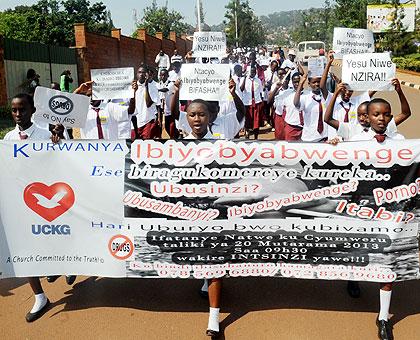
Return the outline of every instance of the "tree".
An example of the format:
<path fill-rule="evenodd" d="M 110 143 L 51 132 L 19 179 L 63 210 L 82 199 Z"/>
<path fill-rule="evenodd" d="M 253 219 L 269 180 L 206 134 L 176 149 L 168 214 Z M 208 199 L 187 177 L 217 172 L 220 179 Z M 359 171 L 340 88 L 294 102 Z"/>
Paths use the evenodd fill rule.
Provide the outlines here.
<path fill-rule="evenodd" d="M 242 47 L 249 46 L 257 46 L 263 44 L 265 41 L 265 30 L 260 20 L 249 5 L 249 0 L 231 0 L 226 6 L 225 20 L 224 22 L 226 26 L 227 44 L 232 46 L 237 44 Z M 237 19 L 238 38 L 236 39 L 236 17 Z"/>
<path fill-rule="evenodd" d="M 146 29 L 147 34 L 154 36 L 157 32 L 162 32 L 164 37 L 168 39 L 170 31 L 173 31 L 180 35 L 187 32 L 189 30 L 190 26 L 183 21 L 184 17 L 178 12 L 174 10 L 170 11 L 167 6 L 167 2 L 164 6 L 160 7 L 157 6 L 156 0 L 153 0 L 152 4 L 144 9 L 144 15 L 140 22 L 137 25 L 137 29 Z M 137 34 L 137 30 L 132 34 L 135 38 Z"/>
<path fill-rule="evenodd" d="M 106 10 L 106 6 L 101 2 L 92 4 L 87 0 L 40 0 L 32 6 L 18 6 L 0 13 L 0 34 L 10 38 L 26 41 L 40 42 L 47 44 L 65 46 L 70 46 L 74 45 L 74 24 L 81 22 L 85 23 L 88 30 L 98 33 L 109 35 L 113 25 L 109 11 Z"/>

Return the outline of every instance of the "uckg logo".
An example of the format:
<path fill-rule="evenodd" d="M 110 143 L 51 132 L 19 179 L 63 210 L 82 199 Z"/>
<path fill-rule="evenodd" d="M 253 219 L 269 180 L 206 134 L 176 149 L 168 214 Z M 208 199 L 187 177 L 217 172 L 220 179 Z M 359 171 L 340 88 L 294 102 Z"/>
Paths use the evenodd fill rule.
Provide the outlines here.
<path fill-rule="evenodd" d="M 32 224 L 32 233 L 35 235 L 70 235 L 71 231 L 71 229 L 69 225 L 65 225 L 65 224 L 61 225 L 57 224 L 58 225 L 54 225 L 44 224 L 45 225 L 37 224 Z"/>

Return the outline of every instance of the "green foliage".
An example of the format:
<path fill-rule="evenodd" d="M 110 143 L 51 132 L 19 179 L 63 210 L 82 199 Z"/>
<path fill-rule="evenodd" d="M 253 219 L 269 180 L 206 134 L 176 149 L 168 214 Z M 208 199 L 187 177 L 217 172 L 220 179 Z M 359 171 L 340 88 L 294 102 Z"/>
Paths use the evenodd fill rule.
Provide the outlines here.
<path fill-rule="evenodd" d="M 412 71 L 420 72 L 420 57 L 417 53 L 417 58 L 416 58 L 396 57 L 392 59 L 393 61 L 397 66 L 399 68 Z"/>
<path fill-rule="evenodd" d="M 257 46 L 263 44 L 265 41 L 266 32 L 261 22 L 250 6 L 248 0 L 232 0 L 226 5 L 225 22 L 226 28 L 225 28 L 227 39 L 227 43 L 232 46 L 236 45 L 244 47 L 245 46 Z M 235 13 L 237 17 L 238 27 L 238 39 L 236 39 Z"/>
<path fill-rule="evenodd" d="M 158 32 L 162 32 L 164 37 L 168 39 L 170 31 L 173 31 L 180 35 L 187 32 L 191 28 L 188 24 L 184 22 L 184 18 L 181 13 L 174 10 L 169 10 L 166 3 L 163 7 L 158 7 L 156 0 L 153 0 L 152 4 L 144 9 L 144 15 L 140 22 L 137 23 L 137 29 L 146 29 L 147 34 L 154 36 Z M 136 37 L 137 31 L 133 33 L 133 37 Z"/>
<path fill-rule="evenodd" d="M 10 106 L 3 106 L 5 107 L 0 107 L 0 139 L 3 139 L 6 133 L 13 129 L 15 125 L 12 118 L 11 114 L 11 110 Z"/>
<path fill-rule="evenodd" d="M 47 44 L 65 46 L 70 46 L 74 45 L 74 23 L 85 23 L 89 31 L 104 34 L 110 34 L 113 25 L 110 12 L 106 10 L 106 6 L 101 2 L 90 4 L 89 0 L 39 0 L 36 4 L 29 6 L 18 6 L 0 13 L 0 33 L 6 37 L 19 40 L 26 41 L 39 42 Z"/>

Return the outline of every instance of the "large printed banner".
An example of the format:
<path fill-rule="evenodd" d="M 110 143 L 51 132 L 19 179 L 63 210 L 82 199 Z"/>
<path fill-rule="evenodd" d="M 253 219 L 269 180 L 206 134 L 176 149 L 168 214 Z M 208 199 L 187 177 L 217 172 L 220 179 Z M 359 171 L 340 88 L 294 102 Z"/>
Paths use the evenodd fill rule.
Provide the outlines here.
<path fill-rule="evenodd" d="M 272 142 L 190 141 L 136 141 L 127 149 L 125 142 L 85 141 L 65 141 L 58 145 L 47 142 L 0 142 L 0 277 L 76 274 L 115 277 L 181 278 L 268 276 L 316 279 L 387 282 L 417 279 L 419 272 L 418 247 L 418 195 L 420 191 L 420 140 L 352 143 L 344 143 L 337 145 Z"/>
<path fill-rule="evenodd" d="M 348 55 L 344 55 L 342 69 L 342 81 L 349 85 L 350 89 L 356 91 L 391 91 L 395 89 L 391 82 L 396 73 L 396 66 L 391 59 L 389 53 L 364 53 L 366 54 Z"/>
<path fill-rule="evenodd" d="M 389 32 L 396 29 L 392 27 L 396 17 L 400 20 L 405 31 L 410 32 L 414 32 L 416 25 L 416 4 L 413 3 L 409 4 L 398 4 L 398 10 L 395 10 L 395 8 L 392 4 L 372 5 L 367 5 L 367 28 L 371 30 L 375 33 L 380 33 Z"/>
<path fill-rule="evenodd" d="M 127 262 L 128 276 L 173 277 L 268 276 L 316 279 L 335 279 L 383 282 L 416 279 L 419 271 L 417 234 L 418 226 L 415 214 L 420 186 L 418 163 L 420 159 L 420 141 L 386 143 L 344 143 L 335 147 L 327 144 L 290 144 L 283 142 L 232 142 L 228 141 L 180 142 L 136 141 L 131 146 L 131 156 L 126 158 L 126 178 L 124 199 L 125 213 L 133 238 L 134 252 Z"/>

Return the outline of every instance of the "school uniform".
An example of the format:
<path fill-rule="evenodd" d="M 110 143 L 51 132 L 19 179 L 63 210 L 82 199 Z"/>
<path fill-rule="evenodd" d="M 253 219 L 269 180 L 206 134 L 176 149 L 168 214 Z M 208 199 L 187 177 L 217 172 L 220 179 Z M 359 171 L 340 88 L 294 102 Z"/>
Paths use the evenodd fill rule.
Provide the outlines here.
<path fill-rule="evenodd" d="M 170 105 L 171 99 L 174 93 L 174 83 L 168 80 L 163 86 L 169 90 L 166 92 L 160 92 L 160 101 L 162 106 L 165 123 L 165 129 L 171 139 L 178 138 L 178 131 L 175 124 L 175 120 L 172 114 L 170 109 Z"/>
<path fill-rule="evenodd" d="M 265 79 L 264 95 L 263 99 L 264 103 L 264 108 L 265 120 L 269 122 L 271 122 L 272 118 L 275 119 L 276 118 L 271 116 L 271 110 L 272 106 L 268 104 L 268 100 L 269 92 L 273 84 L 276 84 L 279 80 L 278 76 L 276 72 L 272 72 L 270 68 L 264 71 Z"/>
<path fill-rule="evenodd" d="M 7 133 L 4 137 L 4 140 L 24 140 L 28 139 L 35 140 L 49 140 L 51 136 L 51 132 L 47 129 L 42 128 L 33 123 L 32 124 L 28 129 L 24 130 L 20 130 L 17 124 L 13 130 L 12 130 Z"/>
<path fill-rule="evenodd" d="M 201 139 L 205 140 L 210 139 L 210 140 L 212 139 L 216 139 L 209 130 L 206 135 Z M 191 132 L 185 139 L 192 140 L 197 140 L 197 139 L 194 135 L 193 136 Z"/>
<path fill-rule="evenodd" d="M 301 139 L 305 142 L 316 142 L 325 141 L 328 136 L 328 125 L 324 121 L 324 115 L 328 104 L 332 97 L 331 93 L 329 93 L 326 100 L 324 98 L 322 94 L 315 94 L 311 91 L 305 91 L 300 100 L 301 106 L 303 110 L 304 114 L 304 122 Z"/>
<path fill-rule="evenodd" d="M 386 132 L 383 134 L 379 134 L 376 132 L 371 128 L 367 131 L 364 131 L 359 134 L 352 137 L 350 141 L 366 141 L 375 140 L 379 142 L 380 143 L 386 143 L 388 139 L 389 140 L 404 140 L 405 138 L 404 136 L 396 132 Z"/>
<path fill-rule="evenodd" d="M 303 110 L 295 107 L 294 102 L 294 98 L 296 91 L 288 89 L 285 91 L 281 92 L 276 96 L 275 101 L 275 111 L 276 115 L 275 124 L 275 131 L 276 139 L 284 140 L 289 141 L 297 141 L 301 140 L 302 133 L 304 122 L 304 117 Z"/>
<path fill-rule="evenodd" d="M 245 129 L 257 129 L 261 126 L 262 122 L 263 114 L 263 100 L 262 102 L 263 94 L 263 87 L 262 83 L 260 79 L 256 77 L 253 78 L 247 77 L 245 81 L 245 87 L 242 93 L 243 98 L 243 102 L 245 106 L 246 111 L 245 118 Z"/>
<path fill-rule="evenodd" d="M 128 121 L 129 117 L 128 112 L 128 107 L 122 106 L 112 102 L 106 103 L 102 102 L 97 108 L 90 105 L 85 126 L 80 130 L 81 139 L 100 139 L 115 140 L 120 139 L 118 122 Z M 125 138 L 129 138 L 128 136 L 124 136 Z"/>
<path fill-rule="evenodd" d="M 141 139 L 151 139 L 155 137 L 159 134 L 159 129 L 156 121 L 157 109 L 156 105 L 159 101 L 159 93 L 154 81 L 148 84 L 148 91 L 151 99 L 153 103 L 150 107 L 147 107 L 146 102 L 146 85 L 138 83 L 138 89 L 136 92 L 136 106 L 134 115 L 137 122 L 138 133 Z M 132 130 L 131 138 L 134 139 L 135 135 L 134 130 Z"/>
<path fill-rule="evenodd" d="M 339 122 L 339 127 L 337 131 L 337 136 L 342 138 L 344 140 L 342 141 L 347 141 L 352 140 L 353 137 L 358 135 L 369 130 L 369 128 L 367 128 L 363 127 L 360 123 L 354 124 L 353 123 Z M 387 127 L 386 134 L 392 134 L 397 132 L 397 127 L 394 119 L 392 119 L 388 125 Z"/>
<path fill-rule="evenodd" d="M 172 82 L 174 82 L 179 79 L 181 79 L 181 69 L 178 73 L 176 72 L 174 71 L 176 70 L 171 70 L 169 73 L 168 80 Z"/>
<path fill-rule="evenodd" d="M 214 122 L 210 125 L 209 129 L 215 138 L 221 139 L 225 139 L 230 140 L 235 138 L 235 137 L 243 127 L 245 118 L 240 123 L 236 116 L 236 108 L 235 111 L 226 112 L 222 115 L 218 115 Z M 178 124 L 178 128 L 184 131 L 185 133 L 190 134 L 192 130 L 187 120 L 187 113 L 184 111 L 180 111 L 179 119 Z"/>
<path fill-rule="evenodd" d="M 359 96 L 351 97 L 349 102 L 345 102 L 341 99 L 335 103 L 333 110 L 333 119 L 338 120 L 341 124 L 341 122 L 353 124 L 355 125 L 358 124 L 357 111 L 359 105 L 366 101 L 370 101 L 371 99 L 368 93 L 369 92 L 365 92 Z M 331 139 L 337 136 L 337 130 L 330 126 L 329 125 L 328 132 L 328 138 Z"/>

